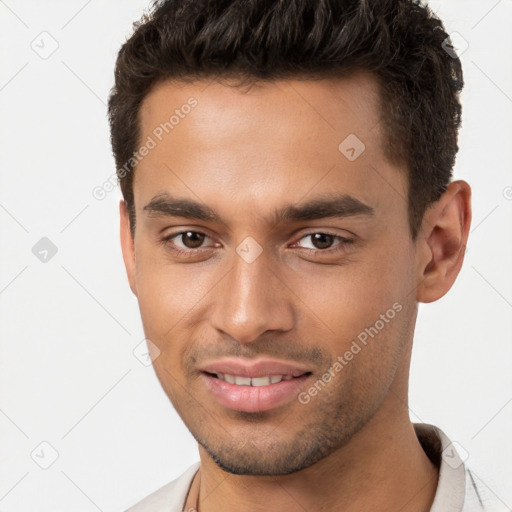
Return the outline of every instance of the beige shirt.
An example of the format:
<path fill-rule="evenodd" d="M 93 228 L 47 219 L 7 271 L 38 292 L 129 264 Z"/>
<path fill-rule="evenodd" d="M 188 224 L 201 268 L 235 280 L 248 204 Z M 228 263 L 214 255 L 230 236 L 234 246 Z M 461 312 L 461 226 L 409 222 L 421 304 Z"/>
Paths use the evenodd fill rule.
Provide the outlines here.
<path fill-rule="evenodd" d="M 439 477 L 437 490 L 430 512 L 493 512 L 497 509 L 483 497 L 483 490 L 476 485 L 475 478 L 463 462 L 455 447 L 447 437 L 439 428 L 425 424 L 414 424 L 415 431 L 424 450 L 430 459 L 439 469 Z M 178 478 L 154 492 L 125 512 L 195 512 L 194 506 L 197 502 L 199 486 L 199 477 L 198 470 L 201 464 L 197 462 L 191 466 Z"/>

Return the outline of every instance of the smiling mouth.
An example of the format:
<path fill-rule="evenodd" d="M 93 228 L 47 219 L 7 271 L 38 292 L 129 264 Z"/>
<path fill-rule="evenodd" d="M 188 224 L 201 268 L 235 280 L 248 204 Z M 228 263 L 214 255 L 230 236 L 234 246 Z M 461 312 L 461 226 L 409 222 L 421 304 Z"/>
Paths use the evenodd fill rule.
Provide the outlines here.
<path fill-rule="evenodd" d="M 221 406 L 237 411 L 250 412 L 260 412 L 273 409 L 291 402 L 313 373 L 305 369 L 293 368 L 289 365 L 266 363 L 266 368 L 261 364 L 248 367 L 220 363 L 215 366 L 224 366 L 224 368 L 210 368 L 201 370 L 206 388 Z"/>
<path fill-rule="evenodd" d="M 281 381 L 286 381 L 296 379 L 302 377 L 311 375 L 311 372 L 295 372 L 298 374 L 282 374 L 262 376 L 255 377 L 237 376 L 225 373 L 217 373 L 203 372 L 210 376 L 234 385 L 243 386 L 249 386 L 258 387 L 281 383 Z"/>

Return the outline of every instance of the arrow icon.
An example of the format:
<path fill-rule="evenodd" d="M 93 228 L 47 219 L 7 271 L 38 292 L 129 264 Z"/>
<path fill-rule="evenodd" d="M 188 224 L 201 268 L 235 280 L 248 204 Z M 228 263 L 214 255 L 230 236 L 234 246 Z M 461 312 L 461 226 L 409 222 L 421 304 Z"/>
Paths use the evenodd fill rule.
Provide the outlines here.
<path fill-rule="evenodd" d="M 57 247 L 51 240 L 46 237 L 42 237 L 32 248 L 32 252 L 42 263 L 46 263 L 50 261 L 55 255 L 58 251 Z"/>
<path fill-rule="evenodd" d="M 152 362 L 158 358 L 161 352 L 157 345 L 150 340 L 145 337 L 133 350 L 133 354 L 142 365 L 146 367 L 150 366 Z"/>
<path fill-rule="evenodd" d="M 339 144 L 338 149 L 345 157 L 348 161 L 354 161 L 365 151 L 366 147 L 364 143 L 354 134 L 350 134 Z"/>
<path fill-rule="evenodd" d="M 32 40 L 30 46 L 32 49 L 41 59 L 46 60 L 59 48 L 59 44 L 57 40 L 50 33 L 46 31 L 42 31 Z"/>
<path fill-rule="evenodd" d="M 252 237 L 248 236 L 237 246 L 236 251 L 243 260 L 247 263 L 251 263 L 256 260 L 263 251 L 263 249 L 259 243 Z"/>
<path fill-rule="evenodd" d="M 469 453 L 464 448 L 461 444 L 456 441 L 452 441 L 442 452 L 442 457 L 446 464 L 452 468 L 455 469 L 459 468 L 463 463 L 469 457 Z"/>
<path fill-rule="evenodd" d="M 43 441 L 37 446 L 32 451 L 30 455 L 33 461 L 42 469 L 47 469 L 59 458 L 59 454 L 57 450 L 47 441 Z"/>

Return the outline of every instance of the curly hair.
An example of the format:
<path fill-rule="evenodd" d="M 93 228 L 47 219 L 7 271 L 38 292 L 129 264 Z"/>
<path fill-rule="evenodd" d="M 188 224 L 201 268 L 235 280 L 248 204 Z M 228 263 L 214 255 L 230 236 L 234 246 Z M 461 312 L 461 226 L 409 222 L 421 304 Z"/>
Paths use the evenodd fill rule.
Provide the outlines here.
<path fill-rule="evenodd" d="M 139 109 L 144 99 L 155 85 L 169 79 L 190 82 L 207 78 L 238 80 L 237 86 L 261 80 L 341 78 L 362 70 L 371 72 L 379 84 L 381 117 L 383 125 L 385 155 L 390 162 L 402 165 L 407 169 L 409 190 L 408 199 L 409 222 L 412 238 L 416 238 L 425 210 L 442 195 L 450 181 L 458 147 L 457 140 L 461 117 L 459 94 L 463 86 L 461 63 L 456 54 L 445 50 L 450 39 L 441 22 L 422 2 L 411 0 L 161 0 L 153 3 L 147 14 L 134 24 L 134 32 L 120 49 L 115 66 L 115 83 L 109 96 L 108 109 L 112 145 L 120 185 L 134 227 L 133 176 L 136 164 L 132 157 L 140 139 Z"/>

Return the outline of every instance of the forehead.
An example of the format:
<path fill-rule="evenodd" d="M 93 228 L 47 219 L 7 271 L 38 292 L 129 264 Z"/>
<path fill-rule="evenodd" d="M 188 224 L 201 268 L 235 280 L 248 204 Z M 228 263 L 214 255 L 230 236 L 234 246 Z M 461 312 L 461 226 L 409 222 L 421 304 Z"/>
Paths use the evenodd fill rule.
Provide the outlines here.
<path fill-rule="evenodd" d="M 261 82 L 249 88 L 239 88 L 215 81 L 201 81 L 193 83 L 164 82 L 156 86 L 145 99 L 140 109 L 141 145 L 150 140 L 152 148 L 137 165 L 133 188 L 142 198 L 140 202 L 150 200 L 152 195 L 170 190 L 180 195 L 194 195 L 203 200 L 221 201 L 222 195 L 247 208 L 251 205 L 277 203 L 284 193 L 289 201 L 299 200 L 314 189 L 320 193 L 331 192 L 335 189 L 352 194 L 364 201 L 381 191 L 384 181 L 395 180 L 394 188 L 406 193 L 402 177 L 384 157 L 377 81 L 370 75 L 361 73 L 347 78 L 312 80 L 285 80 Z"/>
<path fill-rule="evenodd" d="M 342 79 L 301 80 L 297 79 L 257 82 L 240 88 L 226 81 L 221 84 L 215 80 L 186 83 L 169 81 L 158 84 L 144 99 L 140 112 L 140 120 L 144 132 L 170 120 L 174 112 L 179 119 L 172 119 L 172 132 L 195 137 L 204 142 L 217 141 L 224 137 L 236 138 L 250 144 L 256 143 L 246 139 L 246 134 L 259 135 L 262 141 L 267 136 L 294 135 L 307 134 L 311 137 L 316 132 L 321 136 L 327 131 L 338 131 L 341 137 L 345 128 L 350 128 L 369 142 L 380 134 L 380 111 L 377 81 L 371 74 L 362 72 Z M 180 123 L 188 114 L 199 122 Z M 191 113 L 186 105 L 193 100 L 198 103 Z"/>

